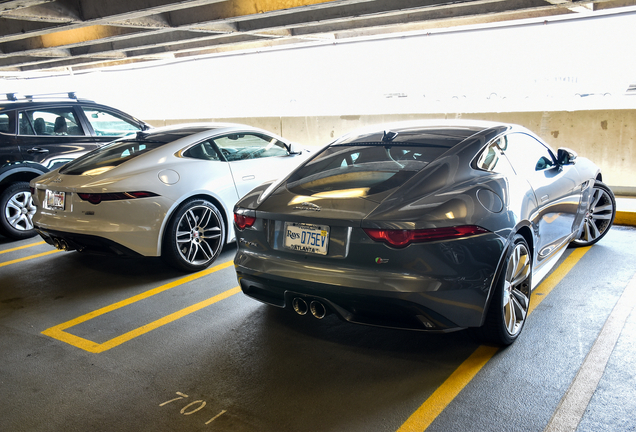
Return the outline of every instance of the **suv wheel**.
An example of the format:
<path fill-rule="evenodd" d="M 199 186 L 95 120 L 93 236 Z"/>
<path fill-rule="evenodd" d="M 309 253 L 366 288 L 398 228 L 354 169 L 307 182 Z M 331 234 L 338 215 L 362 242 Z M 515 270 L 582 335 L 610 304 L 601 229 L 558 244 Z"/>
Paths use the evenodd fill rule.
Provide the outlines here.
<path fill-rule="evenodd" d="M 37 234 L 33 226 L 32 218 L 36 211 L 36 208 L 33 202 L 28 182 L 17 182 L 6 188 L 0 195 L 0 232 L 9 238 L 16 240 L 30 238 Z"/>

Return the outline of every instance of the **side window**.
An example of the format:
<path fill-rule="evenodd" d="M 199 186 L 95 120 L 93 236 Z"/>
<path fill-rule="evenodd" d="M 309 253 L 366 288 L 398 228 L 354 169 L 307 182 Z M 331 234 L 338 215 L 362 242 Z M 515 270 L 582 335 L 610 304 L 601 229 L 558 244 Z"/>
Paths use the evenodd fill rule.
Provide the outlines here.
<path fill-rule="evenodd" d="M 205 141 L 191 147 L 184 152 L 183 151 L 183 156 L 186 157 L 205 160 L 213 160 L 220 161 L 221 159 L 214 145 L 209 141 Z"/>
<path fill-rule="evenodd" d="M 95 108 L 83 107 L 82 108 L 96 135 L 101 136 L 119 136 L 127 134 L 127 133 L 140 131 L 141 129 L 138 125 L 127 120 L 121 117 L 116 114 Z"/>
<path fill-rule="evenodd" d="M 71 106 L 67 108 L 60 108 L 40 109 L 20 112 L 18 122 L 20 135 L 40 135 L 61 136 L 65 135 L 76 136 L 83 136 L 84 132 Z"/>
<path fill-rule="evenodd" d="M 271 157 L 278 156 L 287 156 L 289 153 L 284 143 L 272 137 L 265 135 L 249 133 L 243 134 L 233 134 L 213 139 L 225 158 L 230 161 Z"/>
<path fill-rule="evenodd" d="M 507 136 L 507 148 L 504 153 L 512 165 L 517 174 L 523 176 L 529 176 L 536 172 L 551 168 L 556 165 L 555 164 L 551 151 L 544 145 L 533 137 L 522 133 L 514 133 Z"/>
<path fill-rule="evenodd" d="M 507 159 L 503 156 L 503 152 L 507 147 L 508 142 L 506 137 L 501 137 L 489 143 L 477 160 L 477 167 L 482 170 L 499 173 L 506 175 L 514 175 L 514 172 Z"/>
<path fill-rule="evenodd" d="M 0 113 L 0 133 L 11 134 L 15 134 L 14 124 L 12 113 L 6 112 L 4 113 Z"/>

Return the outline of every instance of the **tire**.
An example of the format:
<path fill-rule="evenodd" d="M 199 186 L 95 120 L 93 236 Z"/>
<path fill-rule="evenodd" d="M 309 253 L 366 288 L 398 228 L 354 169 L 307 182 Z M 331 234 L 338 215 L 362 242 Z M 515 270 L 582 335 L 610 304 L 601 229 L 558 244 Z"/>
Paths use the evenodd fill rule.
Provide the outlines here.
<path fill-rule="evenodd" d="M 25 239 L 35 236 L 37 233 L 33 226 L 32 218 L 36 211 L 36 208 L 33 202 L 28 182 L 17 182 L 8 186 L 0 195 L 0 232 L 7 237 L 16 240 Z"/>
<path fill-rule="evenodd" d="M 164 235 L 162 258 L 172 266 L 180 270 L 191 272 L 203 270 L 216 260 L 222 249 L 225 242 L 225 228 L 221 214 L 217 208 L 210 202 L 204 199 L 191 199 L 182 204 L 171 218 Z"/>
<path fill-rule="evenodd" d="M 512 344 L 518 337 L 522 330 L 526 320 L 530 301 L 532 272 L 532 259 L 530 250 L 525 240 L 521 235 L 517 234 L 514 238 L 513 242 L 506 255 L 503 271 L 499 275 L 491 302 L 487 312 L 485 321 L 482 327 L 475 329 L 476 337 L 485 342 L 505 346 Z"/>
<path fill-rule="evenodd" d="M 571 243 L 576 246 L 590 246 L 596 243 L 603 238 L 612 226 L 616 212 L 616 203 L 614 195 L 610 188 L 603 183 L 597 180 L 594 185 L 583 223 L 576 237 Z"/>

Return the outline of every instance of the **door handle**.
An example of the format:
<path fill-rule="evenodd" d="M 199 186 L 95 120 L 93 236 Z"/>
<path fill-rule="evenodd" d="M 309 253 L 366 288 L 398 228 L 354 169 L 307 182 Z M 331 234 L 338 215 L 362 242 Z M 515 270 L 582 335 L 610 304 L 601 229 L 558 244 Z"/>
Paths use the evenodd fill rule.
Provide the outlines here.
<path fill-rule="evenodd" d="M 243 176 L 242 179 L 243 181 L 247 181 L 255 179 L 255 175 L 246 175 L 248 176 Z"/>
<path fill-rule="evenodd" d="M 49 151 L 48 149 L 36 147 L 34 147 L 25 151 L 30 154 L 35 153 L 48 153 Z"/>

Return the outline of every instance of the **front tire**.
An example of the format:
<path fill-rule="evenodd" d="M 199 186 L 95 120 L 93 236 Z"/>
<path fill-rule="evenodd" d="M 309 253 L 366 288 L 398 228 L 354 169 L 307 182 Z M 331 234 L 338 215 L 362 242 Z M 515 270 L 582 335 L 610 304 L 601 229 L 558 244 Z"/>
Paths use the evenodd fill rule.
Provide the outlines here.
<path fill-rule="evenodd" d="M 216 260 L 223 247 L 225 238 L 225 228 L 221 214 L 217 208 L 210 202 L 204 199 L 191 199 L 182 204 L 173 215 L 166 229 L 163 245 L 162 256 L 169 264 L 178 269 L 189 272 L 193 272 L 203 270 Z"/>
<path fill-rule="evenodd" d="M 579 231 L 577 237 L 571 242 L 576 246 L 590 246 L 596 243 L 604 237 L 612 225 L 616 214 L 616 203 L 614 195 L 610 188 L 603 183 L 597 180 L 593 187 L 592 193 L 583 224 Z"/>
<path fill-rule="evenodd" d="M 532 267 L 532 258 L 526 240 L 518 233 L 514 238 L 512 245 L 507 252 L 503 271 L 500 275 L 483 326 L 475 330 L 478 338 L 485 342 L 506 346 L 511 344 L 517 339 L 523 328 L 528 314 L 531 291 Z"/>
<path fill-rule="evenodd" d="M 37 234 L 33 226 L 32 218 L 36 211 L 36 207 L 33 203 L 30 187 L 28 182 L 16 182 L 5 189 L 0 195 L 0 232 L 7 237 L 16 240 L 26 239 L 34 236 Z"/>

